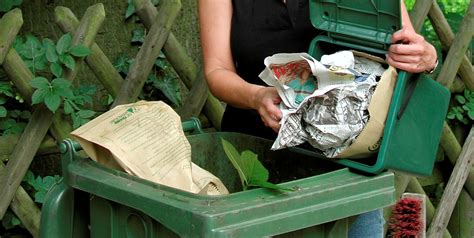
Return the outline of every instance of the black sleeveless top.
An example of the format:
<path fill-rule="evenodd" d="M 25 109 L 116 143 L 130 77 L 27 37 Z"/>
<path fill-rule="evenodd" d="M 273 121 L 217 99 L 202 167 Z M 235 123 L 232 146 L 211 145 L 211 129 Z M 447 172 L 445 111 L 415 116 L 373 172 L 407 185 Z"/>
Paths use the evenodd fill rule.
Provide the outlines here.
<path fill-rule="evenodd" d="M 309 0 L 287 0 L 286 4 L 281 0 L 232 0 L 233 8 L 233 13 L 231 31 L 231 48 L 236 68 L 237 74 L 248 82 L 261 85 L 266 85 L 258 76 L 261 71 L 265 68 L 264 63 L 265 57 L 278 53 L 307 52 L 311 41 L 317 34 L 318 32 L 311 24 L 309 16 Z M 240 109 L 227 105 L 224 115 L 222 125 L 222 130 L 238 132 L 273 139 L 278 135 L 263 124 L 257 111 L 253 110 Z"/>

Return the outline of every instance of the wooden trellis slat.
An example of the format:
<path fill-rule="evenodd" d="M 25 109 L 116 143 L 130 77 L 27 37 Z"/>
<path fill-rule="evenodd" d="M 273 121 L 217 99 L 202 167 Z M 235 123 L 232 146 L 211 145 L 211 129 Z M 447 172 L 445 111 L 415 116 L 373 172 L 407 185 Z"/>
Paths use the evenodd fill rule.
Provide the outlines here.
<path fill-rule="evenodd" d="M 0 188 L 2 188 L 2 197 L 0 197 L 0 218 L 3 217 L 27 170 L 41 143 L 53 121 L 54 114 L 43 105 L 38 105 L 34 111 L 32 116 L 12 154 L 11 158 L 7 164 L 4 170 L 0 172 Z M 73 38 L 75 43 L 81 41 L 84 46 L 89 48 L 105 17 L 105 12 L 102 4 L 96 4 L 88 9 L 84 15 L 81 25 L 85 25 L 78 28 L 83 30 L 83 32 L 79 31 L 75 33 Z M 68 73 L 69 77 L 75 76 L 75 72 Z M 74 71 L 79 70 L 78 63 Z"/>
<path fill-rule="evenodd" d="M 451 28 L 442 11 L 437 3 L 436 3 L 431 6 L 429 13 L 429 18 L 432 23 L 434 29 L 444 49 L 447 51 L 453 43 L 455 36 Z M 474 92 L 474 71 L 472 63 L 468 57 L 465 54 L 462 58 L 462 61 L 458 73 L 468 89 Z"/>
<path fill-rule="evenodd" d="M 3 17 L 0 21 L 0 25 L 9 26 L 7 27 L 0 28 L 0 65 L 2 65 L 4 60 L 10 49 L 14 41 L 15 37 L 11 37 L 17 35 L 23 23 L 22 15 L 20 9 L 14 9 L 9 12 L 3 16 Z"/>
<path fill-rule="evenodd" d="M 85 60 L 89 67 L 106 90 L 115 98 L 119 92 L 121 86 L 123 82 L 123 78 L 121 76 L 99 46 L 94 42 L 91 47 L 91 54 L 87 56 Z M 76 32 L 79 26 L 79 21 L 74 14 L 69 8 L 63 7 L 56 7 L 55 11 L 56 17 L 56 22 L 58 26 L 59 26 L 63 33 L 71 33 Z"/>
<path fill-rule="evenodd" d="M 143 44 L 130 68 L 124 83 L 122 85 L 120 92 L 113 103 L 112 107 L 123 104 L 134 102 L 137 98 L 149 74 L 152 69 L 156 59 L 159 55 L 169 35 L 173 23 L 181 8 L 181 4 L 179 0 L 170 0 L 161 2 L 157 16 L 145 39 Z"/>
<path fill-rule="evenodd" d="M 460 193 L 467 178 L 470 170 L 474 162 L 474 127 L 472 127 L 470 132 L 465 143 L 461 154 L 455 166 L 451 176 L 443 194 L 440 202 L 437 209 L 432 222 L 428 230 L 427 237 L 432 237 L 434 238 L 441 237 L 443 232 L 446 228 Z"/>
<path fill-rule="evenodd" d="M 207 98 L 204 107 L 204 113 L 215 128 L 220 129 L 221 122 L 224 111 L 224 109 L 219 100 L 214 97 L 211 93 L 207 91 L 207 84 L 205 80 L 203 71 L 197 73 L 197 67 L 173 34 L 171 32 L 164 46 L 163 51 L 170 63 L 188 88 L 191 89 L 190 96 L 185 102 L 182 109 L 180 111 L 180 115 L 184 118 L 191 116 L 195 116 L 199 113 L 205 96 L 204 92 L 207 92 Z M 145 26 L 148 30 L 153 23 L 153 19 L 157 16 L 157 11 L 150 0 L 134 0 L 135 9 L 137 14 Z M 197 86 L 199 88 L 192 89 Z"/>
<path fill-rule="evenodd" d="M 10 205 L 11 209 L 21 221 L 23 226 L 28 230 L 33 237 L 39 237 L 40 219 L 40 215 L 41 211 L 21 185 L 17 190 Z M 0 163 L 0 171 L 3 171 L 5 169 L 3 163 Z"/>
<path fill-rule="evenodd" d="M 462 61 L 468 48 L 470 42 L 474 33 L 474 1 L 471 1 L 462 21 L 459 27 L 458 33 L 456 35 L 453 42 L 450 47 L 448 54 L 439 74 L 437 81 L 439 82 L 448 88 L 450 88 L 458 71 Z"/>

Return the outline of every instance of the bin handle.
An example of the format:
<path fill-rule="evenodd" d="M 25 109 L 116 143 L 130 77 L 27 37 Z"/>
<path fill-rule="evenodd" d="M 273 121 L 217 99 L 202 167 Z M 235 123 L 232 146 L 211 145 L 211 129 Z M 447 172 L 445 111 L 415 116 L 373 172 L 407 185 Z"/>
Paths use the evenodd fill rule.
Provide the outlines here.
<path fill-rule="evenodd" d="M 192 117 L 182 122 L 182 127 L 184 132 L 189 132 L 192 134 L 204 134 L 201 124 L 199 119 L 195 117 Z"/>
<path fill-rule="evenodd" d="M 417 85 L 420 74 L 418 74 L 415 80 L 408 80 L 407 90 L 405 96 L 401 105 L 399 111 L 397 115 L 397 119 L 400 120 L 402 117 L 414 92 Z M 410 82 L 411 81 L 413 82 Z"/>

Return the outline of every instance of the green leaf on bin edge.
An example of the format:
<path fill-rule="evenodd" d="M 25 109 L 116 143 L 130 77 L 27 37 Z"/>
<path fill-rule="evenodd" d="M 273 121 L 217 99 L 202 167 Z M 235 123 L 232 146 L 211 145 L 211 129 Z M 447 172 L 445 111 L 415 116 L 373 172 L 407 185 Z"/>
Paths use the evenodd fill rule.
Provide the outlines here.
<path fill-rule="evenodd" d="M 240 161 L 241 159 L 239 154 L 235 147 L 229 142 L 221 137 L 221 141 L 225 152 L 227 156 L 237 171 L 241 180 L 242 187 L 245 189 L 248 183 L 246 174 L 245 174 L 240 165 Z"/>
<path fill-rule="evenodd" d="M 244 189 L 245 190 L 249 187 L 261 187 L 271 189 L 290 191 L 293 191 L 293 189 L 288 188 L 268 182 L 269 175 L 268 171 L 261 163 L 258 159 L 257 155 L 251 151 L 247 150 L 243 151 L 240 156 L 238 152 L 234 146 L 223 138 L 221 138 L 222 143 L 226 154 L 238 172 Z"/>
<path fill-rule="evenodd" d="M 89 48 L 86 47 L 81 45 L 77 45 L 77 46 L 72 47 L 69 52 L 72 55 L 78 57 L 84 57 L 90 55 L 91 52 Z"/>

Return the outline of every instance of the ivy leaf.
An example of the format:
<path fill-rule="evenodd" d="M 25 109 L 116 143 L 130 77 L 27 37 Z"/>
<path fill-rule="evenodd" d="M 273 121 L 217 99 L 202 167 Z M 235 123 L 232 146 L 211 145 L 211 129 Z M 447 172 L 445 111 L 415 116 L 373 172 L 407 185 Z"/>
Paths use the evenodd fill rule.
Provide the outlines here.
<path fill-rule="evenodd" d="M 71 70 L 74 70 L 75 68 L 75 62 L 74 58 L 71 55 L 63 54 L 59 56 L 60 62 L 64 64 L 65 66 Z"/>
<path fill-rule="evenodd" d="M 44 103 L 45 103 L 48 109 L 54 113 L 59 108 L 61 101 L 60 96 L 51 92 L 47 92 L 45 95 L 44 99 Z"/>
<path fill-rule="evenodd" d="M 131 42 L 134 43 L 143 43 L 145 39 L 146 32 L 144 28 L 140 28 L 132 31 L 132 37 Z"/>
<path fill-rule="evenodd" d="M 56 48 L 53 41 L 49 39 L 44 39 L 43 42 L 43 44 L 46 50 L 46 57 L 49 62 L 54 63 L 58 61 L 58 56 L 56 50 Z"/>
<path fill-rule="evenodd" d="M 153 82 L 153 86 L 159 89 L 172 104 L 178 106 L 181 104 L 181 97 L 179 83 L 175 78 L 165 75 L 161 80 L 156 77 L 155 75 L 151 74 L 150 74 L 148 79 Z"/>
<path fill-rule="evenodd" d="M 113 65 L 117 70 L 119 73 L 128 74 L 128 72 L 130 65 L 131 59 L 125 54 L 121 53 L 116 59 Z"/>
<path fill-rule="evenodd" d="M 70 51 L 68 52 L 72 55 L 78 57 L 84 57 L 90 55 L 91 52 L 89 48 L 86 47 L 81 45 L 77 45 L 77 46 L 72 47 Z"/>
<path fill-rule="evenodd" d="M 64 35 L 58 40 L 56 47 L 56 50 L 59 55 L 62 55 L 69 51 L 71 47 L 72 42 L 72 38 L 70 34 L 68 33 Z"/>
<path fill-rule="evenodd" d="M 59 62 L 53 62 L 50 66 L 51 73 L 56 77 L 58 78 L 62 76 L 63 72 L 63 69 Z"/>
<path fill-rule="evenodd" d="M 128 4 L 127 9 L 125 15 L 125 19 L 127 19 L 135 13 L 135 7 L 132 1 L 133 0 L 128 0 Z"/>

